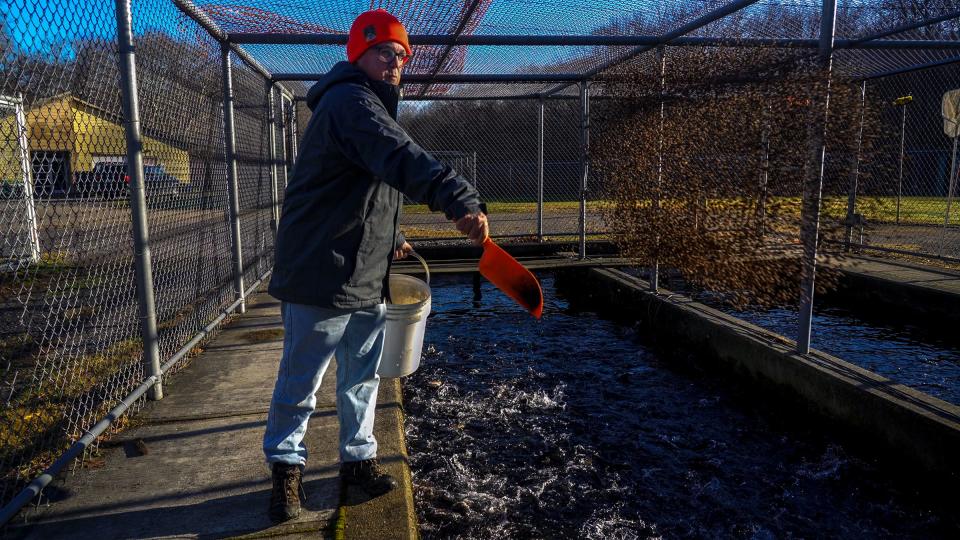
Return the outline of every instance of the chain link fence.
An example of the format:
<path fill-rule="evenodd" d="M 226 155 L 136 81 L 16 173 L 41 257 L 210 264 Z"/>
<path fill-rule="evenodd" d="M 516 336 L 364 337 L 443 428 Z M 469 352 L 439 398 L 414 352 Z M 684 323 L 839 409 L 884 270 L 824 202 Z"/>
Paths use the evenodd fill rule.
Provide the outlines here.
<path fill-rule="evenodd" d="M 882 153 L 874 156 L 875 162 L 865 164 L 867 168 L 878 172 L 858 184 L 856 210 L 863 233 L 858 230 L 855 241 L 875 250 L 894 250 L 920 255 L 960 259 L 960 217 L 953 199 L 957 198 L 955 140 L 945 132 L 941 105 L 946 92 L 960 88 L 960 76 L 955 66 L 942 66 L 865 81 L 866 102 L 879 114 Z M 951 174 L 954 186 L 951 191 Z"/>
<path fill-rule="evenodd" d="M 490 210 L 493 237 L 545 241 L 571 239 L 579 235 L 582 168 L 580 142 L 580 101 L 574 98 L 540 99 L 495 100 L 419 101 L 402 102 L 400 122 L 418 143 L 473 183 Z M 416 240 L 459 237 L 455 229 L 440 216 L 413 201 L 406 201 L 402 226 L 409 239 Z M 599 211 L 590 204 L 588 234 L 597 235 L 604 233 Z M 588 191 L 592 195 L 601 191 Z M 603 201 L 596 195 L 598 204 Z"/>
<path fill-rule="evenodd" d="M 170 375 L 189 363 L 189 353 L 271 268 L 279 206 L 311 113 L 303 102 L 304 84 L 279 83 L 243 50 L 224 44 L 223 32 L 329 33 L 349 22 L 342 6 L 322 2 L 303 6 L 265 1 L 243 10 L 209 2 L 138 0 L 132 5 L 144 195 L 149 238 L 137 237 L 137 170 L 131 167 L 121 68 L 125 53 L 113 3 L 11 2 L 0 11 L 0 397 L 0 504 L 6 503 L 111 410 L 153 376 L 141 329 L 145 308 L 155 320 L 159 361 Z M 960 85 L 954 64 L 867 80 L 858 96 L 854 82 L 886 66 L 914 65 L 915 57 L 900 51 L 874 57 L 857 50 L 835 55 L 846 67 L 832 82 L 831 114 L 825 116 L 822 64 L 805 74 L 798 66 L 816 54 L 815 38 L 821 3 L 759 3 L 711 1 L 696 5 L 680 2 L 591 7 L 593 20 L 571 19 L 582 40 L 649 34 L 666 51 L 663 69 L 649 46 L 617 44 L 511 48 L 477 45 L 470 65 L 465 45 L 421 45 L 408 70 L 428 79 L 407 87 L 412 100 L 401 102 L 400 121 L 416 142 L 463 174 L 488 203 L 494 237 L 524 241 L 566 240 L 611 235 L 612 192 L 623 176 L 646 181 L 629 206 L 670 204 L 662 187 L 671 185 L 682 227 L 707 233 L 701 239 L 723 239 L 731 222 L 709 219 L 738 212 L 736 227 L 771 224 L 739 236 L 801 249 L 812 266 L 817 242 L 801 237 L 801 220 L 809 228 L 823 188 L 822 230 L 827 233 L 847 226 L 862 246 L 944 257 L 960 257 L 957 205 L 949 214 L 955 141 L 944 136 L 939 111 L 941 94 Z M 467 12 L 439 8 L 407 22 L 412 34 L 459 34 L 485 28 L 492 38 L 530 33 L 504 5 L 475 2 Z M 274 71 L 323 71 L 342 56 L 341 44 L 249 44 Z M 401 225 L 413 241 L 463 241 L 451 223 L 414 201 L 407 201 Z M 888 26 L 887 15 L 850 9 L 840 16 L 840 33 L 873 41 Z M 586 152 L 603 144 L 615 164 L 630 146 L 642 168 L 594 170 Z M 531 81 L 435 83 L 435 76 L 485 72 L 492 78 L 513 71 Z M 563 35 L 568 7 L 537 1 L 520 3 L 555 14 L 538 31 Z M 153 303 L 138 288 L 140 240 L 149 248 Z M 680 236 L 677 247 L 701 250 L 687 261 L 706 260 L 715 246 Z M 604 118 L 620 107 L 649 120 L 640 126 L 616 126 L 624 117 Z M 733 43 L 740 39 L 796 39 L 788 48 Z M 724 38 L 710 45 L 673 42 L 685 32 L 688 39 Z M 622 93 L 610 82 L 631 77 L 640 83 Z M 145 401 L 137 396 L 126 412 L 137 412 Z M 122 415 L 110 429 L 122 429 L 130 419 Z M 945 51 L 934 51 L 922 59 L 945 58 Z M 742 16 L 720 21 L 739 9 Z"/>
<path fill-rule="evenodd" d="M 37 4 L 18 0 L 4 12 L 0 57 L 0 344 L 0 505 L 8 501 L 151 374 L 145 371 L 135 268 L 130 178 L 118 56 L 116 11 L 112 2 L 88 3 L 81 9 L 68 3 Z M 166 0 L 139 0 L 133 6 L 144 180 L 159 356 L 171 375 L 190 361 L 185 346 L 235 302 L 228 166 L 225 159 L 221 45 Z M 271 103 L 278 126 L 294 126 L 290 95 L 281 100 L 276 86 L 270 100 L 266 78 L 233 57 L 236 153 L 243 277 L 249 287 L 272 268 L 274 203 L 281 195 L 293 137 L 275 136 L 274 163 L 270 152 Z M 126 412 L 134 413 L 145 403 L 141 397 Z M 122 429 L 128 421 L 123 416 L 110 429 Z M 272 189 L 275 164 L 279 190 Z"/>

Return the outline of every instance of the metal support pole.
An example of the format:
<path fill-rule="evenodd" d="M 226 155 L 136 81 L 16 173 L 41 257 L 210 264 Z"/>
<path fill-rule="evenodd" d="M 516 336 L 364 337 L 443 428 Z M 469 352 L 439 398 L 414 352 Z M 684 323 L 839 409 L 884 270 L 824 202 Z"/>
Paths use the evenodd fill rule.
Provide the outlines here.
<path fill-rule="evenodd" d="M 141 336 L 143 343 L 143 355 L 144 369 L 148 377 L 155 376 L 158 380 L 147 392 L 148 399 L 159 400 L 163 397 L 162 389 L 154 290 L 144 185 L 144 175 L 134 48 L 133 42 L 131 0 L 115 0 L 120 77 L 127 152 L 127 173 L 130 178 L 130 202 L 133 230 L 135 272 L 136 276 Z"/>
<path fill-rule="evenodd" d="M 896 206 L 896 224 L 899 225 L 901 220 L 902 181 L 903 175 L 903 168 L 905 149 L 905 127 L 907 108 L 907 103 L 903 103 L 902 108 L 901 139 L 900 144 L 899 167 Z"/>
<path fill-rule="evenodd" d="M 270 172 L 270 176 L 271 186 L 270 190 L 271 202 L 271 230 L 275 237 L 277 232 L 279 217 L 278 179 L 276 145 L 277 141 L 276 137 L 275 90 L 274 84 L 268 81 L 266 85 L 266 96 L 268 111 L 268 129 Z"/>
<path fill-rule="evenodd" d="M 760 168 L 760 173 L 756 216 L 757 224 L 757 234 L 761 236 L 765 235 L 766 228 L 765 227 L 767 195 L 769 183 L 769 161 L 770 139 L 770 130 L 769 115 L 772 114 L 769 105 L 764 108 L 765 117 L 763 130 L 761 134 L 761 146 L 762 150 Z"/>
<path fill-rule="evenodd" d="M 826 85 L 822 115 L 815 114 L 810 130 L 810 153 L 804 190 L 804 204 L 802 210 L 801 237 L 803 248 L 800 318 L 797 351 L 801 354 L 809 354 L 812 325 L 812 319 L 815 285 L 816 262 L 820 207 L 825 163 L 825 133 L 829 111 L 833 43 L 835 31 L 836 0 L 823 0 L 821 22 L 819 55 L 821 66 L 825 69 Z"/>
<path fill-rule="evenodd" d="M 649 283 L 649 290 L 655 293 L 659 291 L 659 269 L 660 227 L 662 226 L 659 216 L 661 201 L 664 156 L 665 106 L 664 96 L 665 90 L 665 48 L 661 46 L 656 49 L 656 59 L 660 66 L 659 111 L 657 172 L 656 185 L 652 204 L 655 215 L 654 232 L 654 255 L 650 270 Z"/>
<path fill-rule="evenodd" d="M 580 204 L 579 229 L 579 259 L 586 259 L 586 207 L 587 185 L 589 173 L 589 162 L 588 158 L 589 148 L 589 85 L 587 81 L 581 81 L 580 86 L 581 113 L 580 115 L 581 125 L 580 127 L 581 149 L 580 163 L 581 169 Z"/>
<path fill-rule="evenodd" d="M 861 84 L 861 111 L 857 142 L 857 150 L 855 166 L 851 176 L 851 180 L 848 195 L 848 201 L 846 215 L 844 251 L 849 252 L 852 240 L 852 235 L 854 224 L 854 217 L 856 214 L 856 207 L 862 147 L 862 141 L 865 111 L 865 98 L 867 83 L 865 79 Z"/>
<path fill-rule="evenodd" d="M 22 95 L 18 94 L 15 99 L 11 100 L 0 96 L 0 105 L 14 109 L 16 124 L 20 166 L 22 173 L 23 184 L 22 195 L 24 205 L 23 222 L 24 228 L 27 232 L 28 250 L 27 259 L 32 263 L 38 262 L 40 258 L 40 248 L 34 191 L 34 180 L 32 174 L 32 167 L 29 152 L 29 139 Z"/>
<path fill-rule="evenodd" d="M 298 139 L 299 135 L 298 124 L 298 114 L 297 112 L 298 106 L 297 102 L 293 100 L 289 100 L 291 113 L 291 121 L 290 119 L 291 131 L 290 145 L 291 155 L 291 163 L 295 164 L 297 159 L 298 151 Z"/>
<path fill-rule="evenodd" d="M 537 125 L 538 135 L 537 158 L 538 167 L 537 172 L 537 234 L 538 242 L 544 242 L 543 222 L 544 210 L 544 134 L 544 101 L 541 97 L 538 101 L 538 118 Z"/>
<path fill-rule="evenodd" d="M 239 216 L 240 209 L 239 200 L 238 173 L 236 159 L 236 145 L 233 106 L 234 101 L 232 79 L 232 67 L 230 55 L 230 47 L 226 44 L 221 44 L 224 131 L 225 153 L 229 185 L 229 210 L 231 226 L 232 252 L 234 279 L 234 290 L 235 298 L 240 301 L 238 313 L 245 313 L 241 235 Z"/>
<path fill-rule="evenodd" d="M 280 96 L 280 110 L 281 112 L 279 120 L 281 133 L 281 138 L 282 142 L 281 147 L 283 167 L 283 174 L 284 190 L 288 183 L 288 178 L 289 174 L 287 157 L 288 133 L 287 127 L 288 127 L 287 109 L 286 100 L 282 94 Z"/>
<path fill-rule="evenodd" d="M 477 172 L 477 152 L 473 150 L 472 155 L 472 160 L 471 165 L 472 177 L 474 184 L 475 189 L 479 192 L 479 188 Z"/>
<path fill-rule="evenodd" d="M 945 213 L 944 227 L 941 236 L 941 240 L 938 253 L 943 258 L 946 240 L 946 235 L 950 220 L 952 200 L 954 196 L 957 177 L 956 164 L 957 145 L 958 137 L 953 137 L 953 147 L 951 161 L 950 176 L 948 182 L 948 192 L 947 203 Z"/>

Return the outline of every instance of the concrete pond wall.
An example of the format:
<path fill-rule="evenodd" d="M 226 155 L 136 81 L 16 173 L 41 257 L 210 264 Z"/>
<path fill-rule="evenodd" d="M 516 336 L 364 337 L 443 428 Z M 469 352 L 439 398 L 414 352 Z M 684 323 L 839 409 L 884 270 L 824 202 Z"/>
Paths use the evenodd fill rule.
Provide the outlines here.
<path fill-rule="evenodd" d="M 781 396 L 838 425 L 850 439 L 893 458 L 902 470 L 921 472 L 948 490 L 960 484 L 960 408 L 895 382 L 815 349 L 808 355 L 796 354 L 794 341 L 667 290 L 651 293 L 646 281 L 611 268 L 571 268 L 557 272 L 557 287 L 577 306 L 604 314 L 636 321 L 661 342 L 675 343 L 717 362 L 725 369 L 754 382 L 770 395 Z"/>

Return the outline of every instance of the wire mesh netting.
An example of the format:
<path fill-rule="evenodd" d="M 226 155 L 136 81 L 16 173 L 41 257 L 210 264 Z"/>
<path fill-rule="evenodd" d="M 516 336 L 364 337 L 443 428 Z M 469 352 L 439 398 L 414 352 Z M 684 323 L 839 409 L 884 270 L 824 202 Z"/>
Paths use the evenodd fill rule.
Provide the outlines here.
<path fill-rule="evenodd" d="M 537 238 L 541 232 L 547 240 L 578 234 L 581 168 L 579 100 L 554 99 L 543 101 L 543 130 L 540 126 L 540 102 L 533 100 L 483 101 L 418 101 L 405 103 L 401 110 L 400 120 L 415 141 L 459 172 L 476 186 L 491 213 L 491 234 L 501 237 Z M 460 237 L 454 227 L 441 216 L 412 201 L 404 209 L 402 225 L 408 238 L 421 240 L 438 237 Z M 538 212 L 538 200 L 543 204 L 542 222 Z M 542 166 L 539 151 L 541 144 L 543 148 Z M 599 227 L 592 227 L 590 232 L 600 232 Z"/>
<path fill-rule="evenodd" d="M 493 2 L 489 0 L 471 0 L 460 3 L 441 1 L 420 2 L 407 0 L 294 3 L 267 0 L 238 6 L 207 2 L 197 2 L 201 9 L 226 32 L 251 32 L 345 34 L 357 13 L 369 9 L 384 8 L 395 14 L 411 34 L 516 35 L 588 34 L 594 32 L 607 35 L 623 34 L 638 28 L 629 26 L 628 19 L 643 20 L 645 31 L 658 33 L 683 23 L 726 3 L 720 0 L 693 3 L 676 1 L 664 2 L 635 1 L 610 5 L 583 0 L 561 4 L 539 1 Z M 513 47 L 468 47 L 462 46 L 424 45 L 414 47 L 414 59 L 408 67 L 408 73 L 417 74 L 470 72 L 474 73 L 584 71 L 626 53 L 631 47 L 602 47 L 525 48 L 520 56 Z M 344 58 L 343 47 L 330 45 L 289 46 L 257 45 L 250 48 L 271 72 L 325 72 L 333 62 Z M 570 12 L 578 13 L 578 17 L 569 17 Z"/>
<path fill-rule="evenodd" d="M 3 13 L 0 72 L 0 299 L 0 504 L 12 496 L 145 379 L 134 266 L 130 190 L 116 38 L 117 24 L 113 3 L 91 3 L 82 10 L 71 4 L 17 2 Z M 142 0 L 133 5 L 145 189 L 161 363 L 167 361 L 234 300 L 227 170 L 225 166 L 220 46 L 164 0 Z M 251 284 L 272 266 L 271 194 L 266 81 L 238 62 L 234 68 L 241 228 L 246 282 Z M 187 363 L 186 358 L 170 367 L 173 373 Z M 127 421 L 122 417 L 114 426 L 120 430 Z"/>
<path fill-rule="evenodd" d="M 708 285 L 737 288 L 745 283 L 709 281 L 709 275 L 741 276 L 745 269 L 701 264 L 714 252 L 730 264 L 771 245 L 798 255 L 802 222 L 809 228 L 820 198 L 819 151 L 823 153 L 822 239 L 924 255 L 960 258 L 955 140 L 943 133 L 942 95 L 958 87 L 960 0 L 846 0 L 839 2 L 832 72 L 816 59 L 823 3 L 814 0 L 618 2 L 522 0 L 293 2 L 265 0 L 243 3 L 135 0 L 132 5 L 149 240 L 161 363 L 174 358 L 191 338 L 235 300 L 236 265 L 247 287 L 271 269 L 277 208 L 311 113 L 302 100 L 311 82 L 269 83 L 267 73 L 243 59 L 251 56 L 270 72 L 316 78 L 345 57 L 342 44 L 246 44 L 231 54 L 240 261 L 236 260 L 220 41 L 178 8 L 195 9 L 223 32 L 343 35 L 358 12 L 380 6 L 394 12 L 414 36 L 579 36 L 592 45 L 416 45 L 405 74 L 429 77 L 406 87 L 400 120 L 419 144 L 466 176 L 490 207 L 493 236 L 551 241 L 607 233 L 635 243 L 632 254 L 686 268 Z M 0 504 L 12 496 L 144 379 L 124 113 L 114 4 L 16 1 L 0 6 L 0 401 Z M 413 241 L 460 238 L 444 218 L 409 200 L 402 226 Z M 452 83 L 431 79 L 439 75 L 527 76 L 523 81 Z M 655 47 L 665 41 L 663 72 Z M 580 100 L 581 85 L 589 83 L 589 103 Z M 189 361 L 186 355 L 169 368 L 174 373 Z M 778 279 L 796 279 L 797 273 L 780 270 Z M 754 281 L 771 276 L 751 268 Z M 628 45 L 605 38 L 631 38 Z"/>
<path fill-rule="evenodd" d="M 579 0 L 559 4 L 545 1 L 513 0 L 498 2 L 475 0 L 452 5 L 444 1 L 423 2 L 409 0 L 296 3 L 265 0 L 238 5 L 198 1 L 199 8 L 227 32 L 291 34 L 345 34 L 355 15 L 363 10 L 381 7 L 395 13 L 411 34 L 477 36 L 595 36 L 599 37 L 660 36 L 694 22 L 708 23 L 692 29 L 683 37 L 808 40 L 803 47 L 814 52 L 819 31 L 821 2 L 814 0 L 755 1 L 663 2 L 640 1 L 606 4 Z M 839 73 L 865 75 L 960 56 L 960 49 L 943 44 L 957 36 L 957 0 L 918 2 L 847 0 L 838 3 L 836 34 L 839 40 L 836 67 Z M 447 74 L 547 74 L 570 73 L 588 77 L 651 47 L 611 45 L 525 46 L 485 45 L 414 45 L 414 58 L 405 72 L 416 75 Z M 321 74 L 344 57 L 343 45 L 284 45 L 259 43 L 244 46 L 273 73 Z M 408 95 L 433 96 L 450 94 L 497 95 L 506 89 L 495 85 L 431 84 L 408 86 Z M 899 41 L 937 40 L 941 46 L 912 46 L 908 49 L 847 49 L 879 37 Z M 509 90 L 529 96 L 557 90 L 557 83 L 535 83 L 528 86 L 514 85 Z M 741 9 L 710 23 L 713 11 L 734 5 Z M 932 21 L 915 28 L 919 22 Z"/>
<path fill-rule="evenodd" d="M 955 67 L 945 66 L 865 81 L 866 100 L 876 110 L 881 126 L 878 135 L 882 151 L 869 166 L 873 174 L 857 185 L 858 204 L 856 210 L 859 215 L 857 241 L 873 247 L 925 253 L 960 258 L 960 218 L 951 198 L 956 198 L 956 157 L 953 151 L 955 139 L 945 132 L 942 111 L 944 95 L 960 87 L 960 78 Z M 954 187 L 951 194 L 951 174 Z"/>
<path fill-rule="evenodd" d="M 272 192 L 270 154 L 268 130 L 269 124 L 267 82 L 262 76 L 248 69 L 235 59 L 233 63 L 233 84 L 235 96 L 235 119 L 236 157 L 240 203 L 241 244 L 244 255 L 243 265 L 245 282 L 252 283 L 272 267 L 273 237 L 271 226 L 272 200 L 278 196 Z M 276 115 L 285 119 L 289 117 L 286 111 L 275 111 Z M 286 100 L 281 98 L 279 105 L 284 106 Z M 284 155 L 285 150 L 281 148 L 280 157 Z"/>

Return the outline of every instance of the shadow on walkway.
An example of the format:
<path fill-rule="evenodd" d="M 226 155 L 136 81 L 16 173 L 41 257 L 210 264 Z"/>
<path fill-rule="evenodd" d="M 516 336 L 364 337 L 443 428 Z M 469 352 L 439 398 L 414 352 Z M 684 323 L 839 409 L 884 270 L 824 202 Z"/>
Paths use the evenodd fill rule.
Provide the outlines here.
<path fill-rule="evenodd" d="M 337 452 L 337 424 L 334 395 L 335 376 L 326 377 L 318 395 L 318 408 L 311 421 L 306 440 L 310 456 L 303 487 L 308 497 L 300 518 L 272 529 L 266 513 L 272 483 L 261 450 L 261 440 L 282 346 L 282 330 L 263 334 L 266 328 L 282 329 L 278 302 L 263 294 L 252 296 L 247 313 L 229 325 L 191 365 L 164 383 L 164 400 L 149 403 L 132 419 L 135 426 L 106 443 L 82 468 L 57 483 L 58 500 L 25 513 L 28 523 L 13 530 L 14 537 L 37 539 L 194 537 L 218 538 L 255 533 L 268 536 L 328 535 L 336 518 L 339 496 Z"/>

